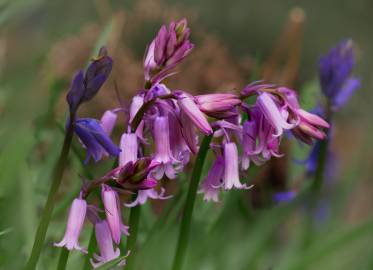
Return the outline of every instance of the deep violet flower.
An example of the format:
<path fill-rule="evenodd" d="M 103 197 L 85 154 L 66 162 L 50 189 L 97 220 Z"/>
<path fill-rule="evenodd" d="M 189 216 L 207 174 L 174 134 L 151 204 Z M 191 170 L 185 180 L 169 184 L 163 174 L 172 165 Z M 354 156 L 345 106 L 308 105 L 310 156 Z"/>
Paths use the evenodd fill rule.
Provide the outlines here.
<path fill-rule="evenodd" d="M 222 187 L 223 182 L 224 164 L 224 160 L 222 156 L 217 156 L 212 166 L 209 171 L 207 176 L 202 183 L 199 191 L 197 192 L 205 194 L 204 195 L 204 200 L 207 201 L 213 200 L 211 201 L 218 202 L 219 200 L 218 195 L 221 185 Z"/>
<path fill-rule="evenodd" d="M 112 237 L 115 243 L 119 245 L 121 237 L 121 233 L 122 231 L 125 235 L 129 235 L 128 231 L 128 227 L 123 224 L 121 218 L 121 214 L 119 198 L 117 192 L 115 191 L 107 185 L 103 184 L 102 187 L 102 200 L 104 205 L 106 218 L 111 232 Z"/>
<path fill-rule="evenodd" d="M 291 201 L 296 197 L 297 193 L 295 191 L 292 190 L 288 191 L 276 192 L 272 197 L 274 202 L 279 203 L 287 202 Z"/>
<path fill-rule="evenodd" d="M 84 146 L 87 150 L 86 162 L 88 162 L 91 156 L 97 162 L 105 155 L 109 155 L 114 157 L 119 155 L 120 149 L 112 142 L 110 138 L 104 130 L 98 120 L 89 118 L 80 118 L 76 120 L 75 127 L 75 131 L 80 140 Z"/>
<path fill-rule="evenodd" d="M 333 110 L 335 110 L 346 104 L 356 89 L 360 87 L 360 80 L 351 74 L 355 64 L 355 60 L 352 40 L 346 40 L 341 42 L 335 47 L 330 50 L 328 54 L 321 56 L 319 63 L 319 70 L 320 82 L 323 93 L 328 98 Z"/>
<path fill-rule="evenodd" d="M 69 250 L 76 249 L 84 253 L 87 253 L 86 249 L 80 246 L 78 240 L 81 230 L 83 226 L 87 210 L 87 202 L 80 197 L 75 199 L 74 199 L 70 208 L 68 218 L 66 230 L 65 234 L 61 242 L 53 244 L 58 247 L 65 247 Z"/>
<path fill-rule="evenodd" d="M 95 234 L 97 243 L 100 253 L 99 255 L 95 253 L 93 255 L 94 261 L 91 257 L 90 261 L 93 267 L 96 268 L 102 265 L 107 262 L 115 259 L 120 256 L 120 249 L 116 248 L 114 249 L 113 245 L 113 241 L 110 229 L 108 224 L 106 220 L 102 220 L 95 224 Z M 126 263 L 124 259 L 120 264 L 121 267 Z"/>
<path fill-rule="evenodd" d="M 108 56 L 106 48 L 102 47 L 99 52 L 98 57 L 92 60 L 85 73 L 81 70 L 73 78 L 71 86 L 67 95 L 67 101 L 69 105 L 71 113 L 76 111 L 81 103 L 86 102 L 92 99 L 97 93 L 109 76 L 112 69 L 112 59 Z"/>

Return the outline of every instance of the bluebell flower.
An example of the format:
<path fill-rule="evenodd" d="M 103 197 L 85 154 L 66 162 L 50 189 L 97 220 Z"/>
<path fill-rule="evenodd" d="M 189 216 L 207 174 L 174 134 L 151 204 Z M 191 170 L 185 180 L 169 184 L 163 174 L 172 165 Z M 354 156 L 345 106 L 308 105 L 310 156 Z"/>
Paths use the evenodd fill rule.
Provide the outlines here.
<path fill-rule="evenodd" d="M 291 190 L 287 191 L 283 191 L 274 193 L 274 195 L 272 197 L 273 201 L 277 203 L 282 203 L 291 201 L 296 197 L 297 193 L 295 191 Z"/>
<path fill-rule="evenodd" d="M 95 119 L 87 118 L 78 118 L 75 123 L 75 132 L 79 138 L 81 142 L 87 150 L 86 163 L 92 157 L 96 162 L 100 160 L 103 156 L 108 155 L 115 157 L 118 156 L 121 150 L 112 142 L 110 138 L 101 126 L 99 121 Z"/>
<path fill-rule="evenodd" d="M 353 45 L 351 40 L 345 40 L 330 50 L 328 54 L 321 56 L 319 63 L 319 73 L 321 86 L 323 94 L 328 98 L 333 110 L 335 110 L 346 104 L 354 92 L 360 85 L 360 80 L 356 77 L 352 76 L 352 71 L 355 64 Z"/>
<path fill-rule="evenodd" d="M 107 55 L 107 51 L 104 47 L 100 49 L 98 57 L 92 60 L 85 73 L 81 69 L 74 77 L 71 86 L 67 95 L 67 101 L 70 108 L 70 112 L 76 112 L 76 111 L 81 103 L 86 102 L 92 99 L 97 93 L 109 76 L 112 69 L 112 58 Z"/>

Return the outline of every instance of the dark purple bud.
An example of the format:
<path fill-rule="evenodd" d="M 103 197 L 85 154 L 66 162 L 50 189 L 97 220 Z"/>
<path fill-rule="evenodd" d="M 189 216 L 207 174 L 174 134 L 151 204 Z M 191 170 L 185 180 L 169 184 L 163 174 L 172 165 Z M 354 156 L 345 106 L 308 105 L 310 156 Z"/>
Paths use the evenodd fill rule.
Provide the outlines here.
<path fill-rule="evenodd" d="M 67 100 L 71 112 L 75 112 L 77 109 L 82 100 L 84 93 L 85 89 L 84 82 L 84 74 L 83 70 L 81 70 L 77 73 L 76 73 L 73 79 L 69 90 L 67 96 Z"/>

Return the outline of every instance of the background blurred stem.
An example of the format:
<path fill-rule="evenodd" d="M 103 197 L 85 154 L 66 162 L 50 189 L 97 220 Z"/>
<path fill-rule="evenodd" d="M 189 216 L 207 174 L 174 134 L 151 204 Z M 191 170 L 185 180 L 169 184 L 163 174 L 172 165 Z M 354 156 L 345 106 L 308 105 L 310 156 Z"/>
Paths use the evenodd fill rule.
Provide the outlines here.
<path fill-rule="evenodd" d="M 65 249 L 67 248 L 62 248 L 60 253 L 59 262 L 58 260 L 57 270 L 65 270 L 66 268 L 67 263 L 69 255 L 69 250 Z"/>
<path fill-rule="evenodd" d="M 38 226 L 31 254 L 27 263 L 26 268 L 28 270 L 35 269 L 37 264 L 46 235 L 49 223 L 51 219 L 52 213 L 55 203 L 56 196 L 61 182 L 64 170 L 67 164 L 68 155 L 70 148 L 73 136 L 74 130 L 74 123 L 75 115 L 70 113 L 69 123 L 66 131 L 63 145 L 60 156 L 54 168 L 52 176 L 52 183 L 45 206 L 43 210 L 40 222 Z"/>
<path fill-rule="evenodd" d="M 203 167 L 204 161 L 206 157 L 210 142 L 211 142 L 212 136 L 205 136 L 202 141 L 195 163 L 191 178 L 186 201 L 182 218 L 176 251 L 175 255 L 172 270 L 180 270 L 182 267 L 184 261 L 188 243 L 190 231 L 190 227 L 192 219 L 193 210 L 195 202 L 196 195 Z"/>
<path fill-rule="evenodd" d="M 136 250 L 136 246 L 138 231 L 139 221 L 140 219 L 141 209 L 140 205 L 136 205 L 138 206 L 133 207 L 130 209 L 129 226 L 129 230 L 130 236 L 129 234 L 127 245 L 127 249 L 131 252 L 129 256 L 128 257 L 125 267 L 126 270 L 130 270 L 133 269 L 135 261 Z M 137 194 L 134 194 L 132 199 L 136 201 Z"/>

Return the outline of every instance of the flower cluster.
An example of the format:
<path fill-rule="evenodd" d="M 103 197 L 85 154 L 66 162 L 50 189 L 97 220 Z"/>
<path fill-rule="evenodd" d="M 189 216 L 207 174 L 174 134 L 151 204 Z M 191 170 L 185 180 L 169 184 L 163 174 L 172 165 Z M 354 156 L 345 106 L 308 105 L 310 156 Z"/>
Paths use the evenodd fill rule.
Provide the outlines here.
<path fill-rule="evenodd" d="M 150 44 L 144 59 L 144 76 L 145 86 L 132 98 L 129 108 L 112 109 L 106 112 L 100 121 L 84 118 L 75 120 L 75 131 L 81 142 L 87 151 L 87 161 L 91 156 L 96 162 L 107 156 L 118 156 L 118 163 L 116 167 L 101 178 L 84 182 L 80 195 L 71 206 L 65 238 L 57 245 L 72 249 L 85 250 L 78 245 L 78 237 L 86 215 L 95 227 L 100 252 L 92 263 L 94 267 L 119 256 L 119 250 L 112 246 L 120 243 L 122 234 L 128 235 L 128 228 L 122 223 L 119 194 L 125 191 L 136 192 L 138 197 L 133 201 L 125 203 L 124 207 L 133 207 L 144 203 L 149 199 L 167 199 L 171 197 L 161 185 L 161 178 L 176 179 L 199 149 L 200 134 L 212 137 L 210 145 L 215 157 L 212 167 L 200 187 L 200 192 L 204 194 L 204 199 L 218 201 L 218 194 L 221 190 L 240 189 L 248 189 L 252 186 L 242 182 L 242 172 L 248 169 L 251 163 L 261 165 L 273 157 L 283 156 L 279 150 L 281 139 L 287 130 L 291 131 L 297 138 L 309 144 L 315 139 L 324 139 L 326 135 L 322 130 L 329 127 L 328 123 L 318 116 L 303 110 L 299 105 L 295 90 L 268 84 L 256 83 L 245 86 L 240 93 L 229 92 L 194 96 L 183 90 L 177 89 L 169 89 L 164 83 L 164 79 L 172 76 L 174 67 L 184 59 L 192 50 L 193 46 L 189 40 L 190 30 L 185 19 L 167 26 L 162 26 L 154 40 Z M 108 56 L 102 55 L 92 63 L 96 68 L 95 75 L 96 79 L 92 79 L 90 66 L 84 76 L 82 72 L 75 76 L 68 98 L 71 109 L 77 109 L 76 105 L 91 98 L 97 89 L 85 85 L 92 85 L 91 80 L 100 82 L 106 76 L 111 62 L 104 60 Z M 117 119 L 116 114 L 120 111 L 128 111 L 128 122 L 121 137 L 119 147 L 111 141 L 110 136 Z M 105 215 L 95 206 L 86 204 L 88 196 L 94 188 L 101 188 L 101 196 Z M 251 96 L 256 100 L 252 104 L 247 101 Z M 81 81 L 80 77 L 84 78 L 84 83 L 75 81 Z"/>

